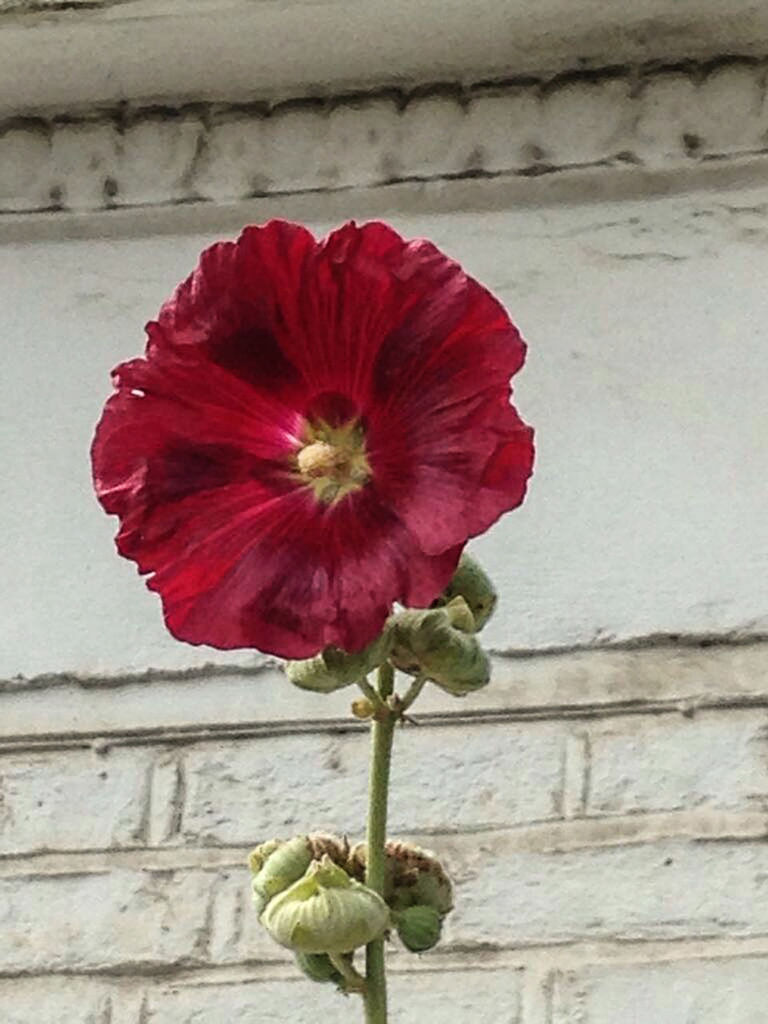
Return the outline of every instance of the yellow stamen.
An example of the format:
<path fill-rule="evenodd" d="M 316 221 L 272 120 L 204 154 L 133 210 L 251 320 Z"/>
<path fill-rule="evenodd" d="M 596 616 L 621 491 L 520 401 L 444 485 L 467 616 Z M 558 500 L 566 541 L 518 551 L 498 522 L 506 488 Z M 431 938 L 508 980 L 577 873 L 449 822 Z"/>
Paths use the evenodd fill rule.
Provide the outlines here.
<path fill-rule="evenodd" d="M 298 452 L 297 461 L 299 472 L 306 478 L 311 479 L 323 477 L 340 478 L 344 475 L 349 463 L 349 456 L 339 449 L 324 441 L 317 441 L 306 446 Z"/>
<path fill-rule="evenodd" d="M 352 422 L 339 427 L 331 427 L 326 424 L 308 425 L 306 433 L 307 442 L 296 454 L 296 468 L 301 479 L 312 488 L 318 500 L 329 504 L 364 486 L 370 478 L 370 469 L 366 455 L 363 432 L 359 424 Z"/>

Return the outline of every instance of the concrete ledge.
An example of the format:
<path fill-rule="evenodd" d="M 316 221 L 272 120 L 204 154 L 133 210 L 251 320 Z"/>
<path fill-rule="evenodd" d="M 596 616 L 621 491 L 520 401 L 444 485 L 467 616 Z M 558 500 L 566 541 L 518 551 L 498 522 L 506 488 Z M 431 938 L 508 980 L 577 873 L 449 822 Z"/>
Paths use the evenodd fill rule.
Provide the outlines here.
<path fill-rule="evenodd" d="M 575 5 L 567 0 L 526 0 L 513 4 L 498 0 L 477 5 L 460 0 L 337 0 L 323 3 L 289 2 L 271 3 L 240 0 L 94 0 L 73 2 L 6 0 L 0 4 L 0 115 L 124 102 L 245 101 L 332 94 L 351 89 L 442 81 L 464 81 L 655 61 L 698 59 L 722 53 L 761 53 L 768 38 L 768 6 L 753 0 L 646 0 L 641 6 L 628 0 L 590 0 Z"/>
<path fill-rule="evenodd" d="M 231 204 L 253 199 L 309 195 L 314 205 L 338 192 L 348 208 L 353 193 L 382 190 L 391 204 L 398 186 L 498 180 L 525 198 L 557 191 L 563 178 L 572 194 L 596 193 L 604 197 L 612 179 L 639 178 L 653 191 L 664 190 L 664 180 L 674 173 L 688 186 L 693 177 L 740 176 L 740 162 L 765 159 L 768 149 L 767 61 L 746 56 L 649 70 L 633 68 L 462 86 L 375 91 L 321 102 L 311 98 L 276 104 L 226 105 L 206 103 L 159 108 L 92 110 L 80 116 L 13 117 L 0 123 L 0 214 L 53 213 Z"/>

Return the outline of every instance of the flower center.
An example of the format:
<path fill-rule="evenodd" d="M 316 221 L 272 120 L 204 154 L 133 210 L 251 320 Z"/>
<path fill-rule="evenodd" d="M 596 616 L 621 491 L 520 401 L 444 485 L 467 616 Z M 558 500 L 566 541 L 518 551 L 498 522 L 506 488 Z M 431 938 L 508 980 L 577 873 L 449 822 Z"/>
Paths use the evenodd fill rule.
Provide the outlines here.
<path fill-rule="evenodd" d="M 296 452 L 296 468 L 302 481 L 312 488 L 318 500 L 330 504 L 363 487 L 369 479 L 371 474 L 366 454 L 363 430 L 355 420 L 341 426 L 333 427 L 325 423 L 307 424 L 305 431 L 306 444 Z"/>

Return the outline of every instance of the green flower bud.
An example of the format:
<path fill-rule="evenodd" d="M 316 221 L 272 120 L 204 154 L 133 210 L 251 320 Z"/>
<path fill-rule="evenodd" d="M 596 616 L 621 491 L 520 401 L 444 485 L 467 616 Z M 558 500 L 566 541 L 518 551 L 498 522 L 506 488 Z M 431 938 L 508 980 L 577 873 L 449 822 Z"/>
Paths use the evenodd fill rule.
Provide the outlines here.
<path fill-rule="evenodd" d="M 278 943 L 292 950 L 305 953 L 344 953 L 366 944 L 383 933 L 389 925 L 389 909 L 380 897 L 361 883 L 354 880 L 326 854 L 321 860 L 312 863 L 304 876 L 271 900 L 261 915 L 262 923 Z"/>
<path fill-rule="evenodd" d="M 453 908 L 453 894 L 451 882 L 440 862 L 434 854 L 413 844 L 404 842 L 388 843 L 388 854 L 393 858 L 395 865 L 393 888 L 392 905 L 401 910 L 414 905 L 424 905 L 433 907 L 442 917 Z"/>
<path fill-rule="evenodd" d="M 343 977 L 325 953 L 313 954 L 297 952 L 295 958 L 298 966 L 307 977 L 316 982 L 333 982 L 340 986 L 343 986 Z"/>
<path fill-rule="evenodd" d="M 275 839 L 268 840 L 255 848 L 249 856 L 249 866 L 254 876 L 252 880 L 252 894 L 257 913 L 261 914 L 272 896 L 283 890 L 303 875 L 311 861 L 321 859 L 326 853 L 336 864 L 345 865 L 349 854 L 349 846 L 347 841 L 325 833 L 316 833 L 309 835 L 302 835 L 287 841 Z"/>
<path fill-rule="evenodd" d="M 448 615 L 450 624 L 456 629 L 464 633 L 474 633 L 476 623 L 472 613 L 464 598 L 459 595 L 449 601 L 443 608 Z"/>
<path fill-rule="evenodd" d="M 260 844 L 249 854 L 249 867 L 253 875 L 257 874 L 263 866 L 269 856 L 285 843 L 283 840 L 271 839 Z"/>
<path fill-rule="evenodd" d="M 361 698 L 352 702 L 351 709 L 353 716 L 359 719 L 364 720 L 370 719 L 374 715 L 376 708 L 372 702 L 366 698 Z"/>
<path fill-rule="evenodd" d="M 401 911 L 416 904 L 433 907 L 442 917 L 453 908 L 453 892 L 450 880 L 441 864 L 434 854 L 413 844 L 399 841 L 387 841 L 385 849 L 385 871 L 384 894 L 386 902 L 395 909 Z M 359 843 L 350 851 L 348 865 L 350 874 L 362 881 L 365 876 L 367 849 L 365 843 Z"/>
<path fill-rule="evenodd" d="M 361 652 L 352 654 L 335 647 L 329 647 L 313 658 L 285 662 L 284 669 L 291 682 L 301 688 L 318 692 L 329 693 L 341 688 L 354 684 L 384 662 L 388 656 L 390 644 L 388 633 L 384 632 L 375 641 Z"/>
<path fill-rule="evenodd" d="M 452 619 L 463 614 L 462 607 L 455 605 L 431 610 L 402 612 L 389 619 L 393 645 L 390 659 L 395 667 L 412 674 L 423 674 L 452 695 L 461 696 L 487 685 L 490 679 L 490 660 L 475 638 L 453 625 Z"/>
<path fill-rule="evenodd" d="M 268 900 L 286 889 L 303 876 L 313 858 L 308 836 L 302 835 L 282 843 L 267 856 L 252 881 L 254 896 L 258 894 Z"/>
<path fill-rule="evenodd" d="M 445 605 L 457 596 L 463 597 L 474 617 L 474 631 L 479 632 L 487 623 L 496 607 L 497 595 L 490 578 L 476 561 L 469 554 L 463 553 L 451 582 L 441 596 L 434 603 L 435 607 Z"/>
<path fill-rule="evenodd" d="M 333 862 L 345 868 L 349 854 L 349 844 L 346 838 L 342 839 L 327 833 L 313 833 L 306 837 L 309 845 L 313 860 L 320 860 L 324 855 L 328 855 Z"/>
<path fill-rule="evenodd" d="M 432 907 L 441 915 L 448 913 L 453 907 L 453 895 L 451 882 L 438 863 L 437 870 L 429 869 L 419 873 L 411 892 L 411 897 L 415 905 L 422 905 Z"/>
<path fill-rule="evenodd" d="M 367 868 L 367 845 L 364 841 L 353 846 L 350 852 L 346 867 L 349 874 L 359 881 L 364 882 Z M 393 893 L 396 864 L 395 859 L 390 855 L 390 850 L 395 844 L 388 842 L 385 848 L 385 874 L 383 886 L 385 901 L 389 904 Z"/>
<path fill-rule="evenodd" d="M 406 948 L 413 952 L 423 952 L 435 946 L 439 940 L 442 927 L 442 917 L 435 908 L 430 906 L 414 905 L 395 915 L 396 928 L 401 939 Z"/>
<path fill-rule="evenodd" d="M 268 898 L 255 887 L 255 879 L 253 879 L 251 884 L 252 902 L 257 913 L 260 917 L 268 902 Z"/>

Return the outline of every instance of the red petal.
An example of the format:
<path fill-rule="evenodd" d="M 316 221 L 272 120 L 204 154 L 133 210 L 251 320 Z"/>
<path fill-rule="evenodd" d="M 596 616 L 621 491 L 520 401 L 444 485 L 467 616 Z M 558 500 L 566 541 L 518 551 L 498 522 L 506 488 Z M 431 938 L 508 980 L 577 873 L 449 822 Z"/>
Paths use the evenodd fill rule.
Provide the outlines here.
<path fill-rule="evenodd" d="M 319 517 L 316 501 L 305 488 L 270 496 L 256 483 L 233 486 L 162 507 L 142 523 L 140 568 L 156 572 L 148 585 L 162 595 L 167 625 L 178 639 L 224 648 L 250 647 L 292 658 L 308 657 L 329 644 L 358 651 L 380 633 L 394 599 L 424 605 L 446 586 L 457 564 L 460 548 L 433 557 L 425 556 L 397 521 L 386 519 L 369 492 L 359 492 L 359 500 L 345 500 Z M 126 523 L 131 532 L 129 548 L 133 552 L 134 528 Z"/>
<path fill-rule="evenodd" d="M 533 460 L 532 434 L 509 405 L 509 379 L 522 364 L 526 347 L 498 302 L 428 241 L 406 242 L 386 224 L 345 225 L 320 243 L 299 226 L 276 220 L 260 228 L 247 228 L 237 242 L 213 245 L 148 328 L 147 356 L 124 364 L 114 373 L 118 393 L 108 401 L 93 444 L 94 480 L 105 509 L 121 516 L 118 549 L 153 576 L 148 584 L 162 595 L 168 625 L 181 639 L 225 648 L 251 646 L 289 657 L 305 657 L 330 644 L 358 650 L 377 635 L 394 601 L 422 607 L 448 583 L 464 542 L 522 500 Z M 293 473 L 294 461 L 307 416 L 340 422 L 357 415 L 363 423 L 373 480 L 332 507 L 319 504 Z"/>

